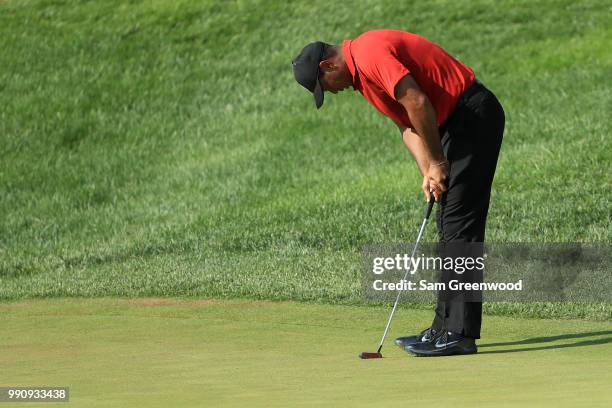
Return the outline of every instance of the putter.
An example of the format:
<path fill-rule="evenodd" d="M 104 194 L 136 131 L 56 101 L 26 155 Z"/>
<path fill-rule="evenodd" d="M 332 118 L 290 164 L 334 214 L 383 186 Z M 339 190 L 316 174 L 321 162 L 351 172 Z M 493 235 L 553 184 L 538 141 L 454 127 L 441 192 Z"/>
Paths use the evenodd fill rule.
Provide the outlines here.
<path fill-rule="evenodd" d="M 363 352 L 358 356 L 362 359 L 368 359 L 383 358 L 381 352 L 385 339 L 387 335 L 399 301 L 402 290 L 398 290 L 396 298 L 385 329 L 377 351 L 378 352 Z M 433 208 L 435 201 L 435 199 L 432 194 L 425 213 L 412 253 L 411 258 L 413 258 L 416 252 L 421 238 Z M 403 279 L 406 280 L 410 271 L 408 267 Z"/>

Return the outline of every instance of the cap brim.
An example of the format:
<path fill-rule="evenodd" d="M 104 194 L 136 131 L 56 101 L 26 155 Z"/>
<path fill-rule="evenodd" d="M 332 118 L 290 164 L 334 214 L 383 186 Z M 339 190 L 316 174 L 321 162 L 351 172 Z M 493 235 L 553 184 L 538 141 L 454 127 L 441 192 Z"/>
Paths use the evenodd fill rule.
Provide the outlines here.
<path fill-rule="evenodd" d="M 317 79 L 314 90 L 313 95 L 314 95 L 315 103 L 318 110 L 323 104 L 324 100 L 324 92 L 320 83 L 319 79 Z"/>

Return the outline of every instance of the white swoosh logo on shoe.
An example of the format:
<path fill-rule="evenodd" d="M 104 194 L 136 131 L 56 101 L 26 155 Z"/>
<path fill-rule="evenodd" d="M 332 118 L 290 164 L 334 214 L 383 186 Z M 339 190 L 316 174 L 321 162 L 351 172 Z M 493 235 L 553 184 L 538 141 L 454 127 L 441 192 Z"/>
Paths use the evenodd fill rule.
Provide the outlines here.
<path fill-rule="evenodd" d="M 448 342 L 441 345 L 440 346 L 437 342 L 435 345 L 436 348 L 441 348 L 449 346 L 460 342 L 462 340 L 458 340 L 456 341 Z"/>

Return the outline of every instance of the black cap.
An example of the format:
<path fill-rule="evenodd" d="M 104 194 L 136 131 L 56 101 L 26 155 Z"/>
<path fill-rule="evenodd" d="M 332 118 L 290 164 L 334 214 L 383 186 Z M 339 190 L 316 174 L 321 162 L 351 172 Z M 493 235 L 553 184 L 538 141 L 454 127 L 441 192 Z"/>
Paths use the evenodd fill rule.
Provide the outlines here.
<path fill-rule="evenodd" d="M 298 83 L 313 93 L 317 109 L 322 106 L 324 99 L 324 94 L 322 86 L 319 80 L 319 63 L 325 54 L 326 44 L 322 42 L 314 42 L 304 47 L 298 56 L 292 61 L 294 76 Z"/>

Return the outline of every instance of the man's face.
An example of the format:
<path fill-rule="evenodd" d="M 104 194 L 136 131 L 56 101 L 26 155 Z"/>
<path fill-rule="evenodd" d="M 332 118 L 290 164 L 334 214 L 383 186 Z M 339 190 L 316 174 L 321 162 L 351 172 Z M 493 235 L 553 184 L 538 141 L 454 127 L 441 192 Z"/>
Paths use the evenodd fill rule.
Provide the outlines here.
<path fill-rule="evenodd" d="M 321 61 L 319 65 L 320 69 L 320 76 L 319 78 L 324 91 L 333 93 L 334 94 L 347 88 L 352 85 L 352 77 L 348 68 L 344 62 L 333 57 L 329 59 Z"/>

